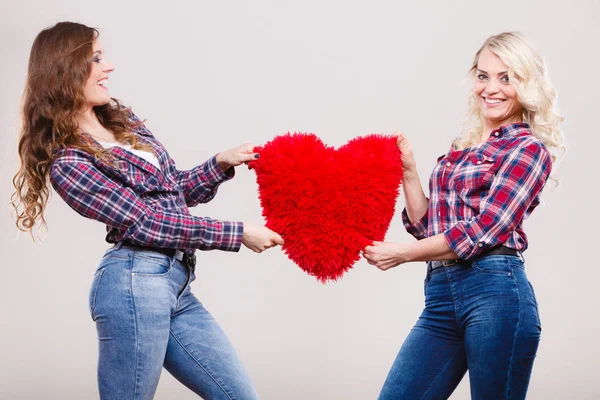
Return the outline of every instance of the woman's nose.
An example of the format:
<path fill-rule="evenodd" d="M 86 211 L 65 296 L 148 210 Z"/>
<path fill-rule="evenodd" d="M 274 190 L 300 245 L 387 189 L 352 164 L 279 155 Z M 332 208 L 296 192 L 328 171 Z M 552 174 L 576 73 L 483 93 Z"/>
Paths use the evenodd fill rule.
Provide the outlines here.
<path fill-rule="evenodd" d="M 113 72 L 115 68 L 113 64 L 110 62 L 106 60 L 105 61 L 104 72 L 109 73 L 109 72 Z"/>
<path fill-rule="evenodd" d="M 489 79 L 485 87 L 485 91 L 489 94 L 493 94 L 498 92 L 498 84 L 496 80 L 494 79 Z"/>

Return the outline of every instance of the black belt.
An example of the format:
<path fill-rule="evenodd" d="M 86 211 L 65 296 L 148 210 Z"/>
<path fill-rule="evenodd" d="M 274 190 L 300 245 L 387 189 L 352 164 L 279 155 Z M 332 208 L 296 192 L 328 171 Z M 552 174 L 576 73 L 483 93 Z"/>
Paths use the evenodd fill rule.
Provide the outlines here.
<path fill-rule="evenodd" d="M 478 258 L 493 255 L 502 255 L 519 256 L 520 251 L 501 245 L 492 249 L 481 254 Z M 454 260 L 431 261 L 431 270 L 433 270 L 442 267 L 450 266 L 462 263 L 470 263 L 474 260 L 467 260 L 458 259 Z"/>
<path fill-rule="evenodd" d="M 187 267 L 194 271 L 196 263 L 196 258 L 195 254 L 191 253 L 186 253 L 180 250 L 175 249 L 161 248 L 146 246 L 141 245 L 126 241 L 122 241 L 122 247 L 126 247 L 135 250 L 151 251 L 163 254 L 169 257 L 174 258 L 179 261 Z"/>

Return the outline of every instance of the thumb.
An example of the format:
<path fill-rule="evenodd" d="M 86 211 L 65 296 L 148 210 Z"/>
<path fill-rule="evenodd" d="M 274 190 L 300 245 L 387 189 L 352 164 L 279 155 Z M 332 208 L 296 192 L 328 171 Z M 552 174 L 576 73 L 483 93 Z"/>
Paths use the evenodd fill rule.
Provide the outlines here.
<path fill-rule="evenodd" d="M 279 234 L 275 233 L 274 234 L 272 239 L 274 243 L 283 246 L 284 244 L 284 240 Z"/>

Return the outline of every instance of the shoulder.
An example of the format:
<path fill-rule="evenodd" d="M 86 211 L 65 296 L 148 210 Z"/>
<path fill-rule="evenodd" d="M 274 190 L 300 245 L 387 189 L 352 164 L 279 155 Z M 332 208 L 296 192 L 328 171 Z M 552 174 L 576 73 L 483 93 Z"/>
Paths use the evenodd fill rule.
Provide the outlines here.
<path fill-rule="evenodd" d="M 542 177 L 548 177 L 552 169 L 552 158 L 550 153 L 547 148 L 540 139 L 535 136 L 531 130 L 512 137 L 505 143 L 505 155 L 502 163 L 509 170 L 513 172 L 518 171 L 524 173 L 528 171 Z"/>
<path fill-rule="evenodd" d="M 94 158 L 92 155 L 85 151 L 76 147 L 69 146 L 60 149 L 56 152 L 55 156 L 52 162 L 52 167 L 56 166 L 70 164 L 89 164 L 93 162 Z"/>
<path fill-rule="evenodd" d="M 85 173 L 93 164 L 93 156 L 83 150 L 73 147 L 67 147 L 59 150 L 51 163 L 49 174 L 49 179 L 54 188 L 58 190 L 68 191 L 80 184 L 81 178 Z"/>
<path fill-rule="evenodd" d="M 67 147 L 59 150 L 51 164 L 49 175 L 50 180 L 53 184 L 57 181 L 64 181 L 66 175 L 71 175 L 76 171 L 81 172 L 88 169 L 94 165 L 94 157 L 90 154 L 78 148 L 72 147 Z"/>
<path fill-rule="evenodd" d="M 506 143 L 509 150 L 509 154 L 517 156 L 519 154 L 528 156 L 537 160 L 551 160 L 551 156 L 549 151 L 543 143 L 534 133 L 530 128 L 526 128 L 515 135 Z"/>

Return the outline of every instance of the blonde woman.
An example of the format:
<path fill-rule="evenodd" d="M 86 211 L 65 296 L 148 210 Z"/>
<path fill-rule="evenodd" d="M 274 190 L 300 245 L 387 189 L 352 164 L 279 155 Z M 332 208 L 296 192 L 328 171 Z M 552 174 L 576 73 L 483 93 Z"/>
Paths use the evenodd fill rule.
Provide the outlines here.
<path fill-rule="evenodd" d="M 526 276 L 521 253 L 527 248 L 528 242 L 522 224 L 539 203 L 539 196 L 547 181 L 557 154 L 563 147 L 559 126 L 561 119 L 554 111 L 555 92 L 548 81 L 544 63 L 540 55 L 521 34 L 509 32 L 490 37 L 476 53 L 471 70 L 474 84 L 469 107 L 476 125 L 454 142 L 450 151 L 439 159 L 430 178 L 428 199 L 422 190 L 410 145 L 403 135 L 399 135 L 398 145 L 402 153 L 406 207 L 402 214 L 405 227 L 418 241 L 412 244 L 376 243 L 364 249 L 363 257 L 382 271 L 411 261 L 427 261 L 428 268 L 425 283 L 425 309 L 401 348 L 382 389 L 379 399 L 447 399 L 469 369 L 472 399 L 524 399 L 542 331 L 533 289 Z"/>

